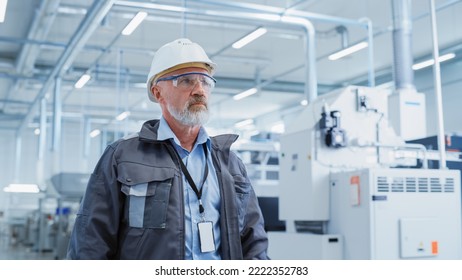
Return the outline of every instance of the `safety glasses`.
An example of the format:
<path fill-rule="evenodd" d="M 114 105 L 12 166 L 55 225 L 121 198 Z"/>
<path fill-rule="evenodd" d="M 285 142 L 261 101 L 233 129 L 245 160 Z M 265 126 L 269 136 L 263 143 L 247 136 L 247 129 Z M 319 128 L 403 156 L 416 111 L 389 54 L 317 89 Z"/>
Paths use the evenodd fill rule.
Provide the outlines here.
<path fill-rule="evenodd" d="M 215 86 L 216 80 L 212 77 L 207 74 L 199 72 L 188 72 L 190 73 L 185 73 L 177 75 L 160 78 L 156 81 L 156 84 L 161 81 L 167 81 L 171 80 L 175 87 L 181 90 L 191 90 L 196 87 L 199 82 L 201 86 L 206 92 L 211 92 Z"/>

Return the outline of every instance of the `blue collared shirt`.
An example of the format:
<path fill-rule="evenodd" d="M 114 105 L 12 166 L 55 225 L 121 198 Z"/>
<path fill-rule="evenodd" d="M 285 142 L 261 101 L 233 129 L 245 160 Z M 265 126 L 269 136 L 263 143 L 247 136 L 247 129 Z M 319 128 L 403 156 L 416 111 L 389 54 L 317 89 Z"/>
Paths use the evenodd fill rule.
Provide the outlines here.
<path fill-rule="evenodd" d="M 187 181 L 184 175 L 182 176 L 184 197 L 185 213 L 185 259 L 197 259 L 201 260 L 214 259 L 221 259 L 220 250 L 221 237 L 220 228 L 220 193 L 216 171 L 213 164 L 211 154 L 211 141 L 207 133 L 203 127 L 200 128 L 197 139 L 190 153 L 181 146 L 180 142 L 163 117 L 161 117 L 158 130 L 158 140 L 163 140 L 170 139 L 198 188 L 202 185 L 206 159 L 203 150 L 202 144 L 206 143 L 208 150 L 208 165 L 209 173 L 203 186 L 202 197 L 202 201 L 204 208 L 205 221 L 209 221 L 213 222 L 213 231 L 216 249 L 214 252 L 202 253 L 200 247 L 198 224 L 202 219 L 199 210 L 199 202 L 196 194 Z"/>

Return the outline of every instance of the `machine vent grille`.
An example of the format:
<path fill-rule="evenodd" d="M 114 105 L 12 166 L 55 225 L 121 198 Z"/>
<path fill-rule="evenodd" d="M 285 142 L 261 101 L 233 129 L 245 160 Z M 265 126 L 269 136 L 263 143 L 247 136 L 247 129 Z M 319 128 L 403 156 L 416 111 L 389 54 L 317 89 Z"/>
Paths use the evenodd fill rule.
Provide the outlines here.
<path fill-rule="evenodd" d="M 440 182 L 440 178 L 430 178 L 430 188 L 431 192 L 442 192 L 442 187 Z"/>
<path fill-rule="evenodd" d="M 404 183 L 403 178 L 399 177 L 394 177 L 392 183 L 392 192 L 403 192 L 404 190 Z"/>
<path fill-rule="evenodd" d="M 454 189 L 455 185 L 454 178 L 446 178 L 444 186 L 444 192 L 454 192 Z"/>
<path fill-rule="evenodd" d="M 400 192 L 413 193 L 417 192 L 422 193 L 428 193 L 455 192 L 455 183 L 454 178 L 423 177 L 395 177 L 377 176 L 377 192 Z"/>
<path fill-rule="evenodd" d="M 380 192 L 389 192 L 389 185 L 387 179 L 387 177 L 380 177 L 380 175 L 377 179 L 377 191 Z"/>
<path fill-rule="evenodd" d="M 412 177 L 406 177 L 406 192 L 416 192 L 416 178 Z"/>
<path fill-rule="evenodd" d="M 428 189 L 428 178 L 425 178 L 421 177 L 419 178 L 418 179 L 418 191 L 421 192 L 426 192 L 430 191 Z"/>

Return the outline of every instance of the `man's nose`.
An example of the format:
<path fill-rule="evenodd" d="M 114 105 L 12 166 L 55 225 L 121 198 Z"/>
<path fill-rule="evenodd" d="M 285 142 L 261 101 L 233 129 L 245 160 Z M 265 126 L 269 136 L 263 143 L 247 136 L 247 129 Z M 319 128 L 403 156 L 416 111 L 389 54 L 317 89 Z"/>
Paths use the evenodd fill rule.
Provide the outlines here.
<path fill-rule="evenodd" d="M 205 91 L 206 92 L 203 86 L 202 85 L 201 81 L 199 79 L 195 81 L 194 86 L 192 92 L 194 94 L 196 94 L 205 95 Z"/>

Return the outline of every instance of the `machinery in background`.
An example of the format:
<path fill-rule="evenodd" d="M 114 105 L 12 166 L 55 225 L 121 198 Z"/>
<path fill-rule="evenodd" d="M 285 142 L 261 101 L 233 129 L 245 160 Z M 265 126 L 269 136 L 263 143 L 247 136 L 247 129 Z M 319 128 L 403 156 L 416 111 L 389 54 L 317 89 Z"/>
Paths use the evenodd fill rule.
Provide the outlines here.
<path fill-rule="evenodd" d="M 450 170 L 436 170 L 405 168 L 415 166 L 418 160 L 426 161 L 427 152 L 424 145 L 406 142 L 397 135 L 388 122 L 388 93 L 372 88 L 349 86 L 322 96 L 310 104 L 287 129 L 285 134 L 281 136 L 280 171 L 279 219 L 286 221 L 287 232 L 270 232 L 269 256 L 274 259 L 405 259 L 421 258 L 442 259 L 462 259 L 460 184 L 459 171 Z"/>
<path fill-rule="evenodd" d="M 9 193 L 7 203 L 5 207 L 5 219 L 8 226 L 8 234 L 7 238 L 10 246 L 24 246 L 35 252 L 43 253 L 47 252 L 54 255 L 55 259 L 64 259 L 67 251 L 70 235 L 78 208 L 85 191 L 90 175 L 85 173 L 58 173 L 50 179 L 51 183 L 46 189 L 36 193 Z"/>
<path fill-rule="evenodd" d="M 24 248 L 31 251 L 40 253 L 53 252 L 55 246 L 57 229 L 55 219 L 56 199 L 49 197 L 47 193 L 40 189 L 38 192 L 31 192 L 9 191 L 7 194 L 7 199 L 4 207 L 6 224 L 8 227 L 7 233 L 5 237 L 8 247 L 20 248 Z"/>
<path fill-rule="evenodd" d="M 398 135 L 405 140 L 420 138 L 426 136 L 426 103 L 425 94 L 417 92 L 415 89 L 400 89 L 389 96 L 388 101 L 390 107 L 394 108 L 393 113 L 389 115 L 389 120 Z"/>
<path fill-rule="evenodd" d="M 459 170 L 461 173 L 461 182 L 462 180 L 462 136 L 454 135 L 445 135 L 445 143 L 447 163 L 447 167 L 450 169 Z M 437 136 L 431 136 L 424 138 L 407 141 L 409 143 L 413 143 L 420 144 L 425 146 L 427 150 L 428 168 L 433 169 L 439 169 L 438 152 L 438 141 Z M 424 164 L 419 160 L 419 167 Z"/>
<path fill-rule="evenodd" d="M 35 245 L 38 239 L 38 218 L 37 209 L 39 208 L 39 204 L 44 195 L 43 193 L 30 193 L 8 192 L 6 195 L 6 202 L 2 206 L 3 210 L 4 230 L 3 228 L 6 244 L 13 247 L 20 246 L 25 246 L 29 247 Z"/>
<path fill-rule="evenodd" d="M 458 170 L 460 173 L 460 180 L 462 183 L 462 136 L 454 134 L 447 134 L 444 138 L 446 153 L 446 168 L 453 170 Z M 432 136 L 424 138 L 407 141 L 409 143 L 413 143 L 420 144 L 425 146 L 427 150 L 428 168 L 433 169 L 439 169 L 440 165 L 439 160 L 438 162 L 439 156 L 438 140 L 437 136 Z M 421 161 L 419 161 L 418 166 L 419 168 L 425 164 Z"/>
<path fill-rule="evenodd" d="M 90 174 L 84 173 L 59 173 L 51 177 L 51 181 L 55 189 L 58 194 L 57 198 L 56 219 L 57 226 L 56 227 L 56 236 L 55 259 L 64 259 L 66 255 L 71 233 L 79 206 L 85 192 L 90 176 Z"/>
<path fill-rule="evenodd" d="M 43 197 L 39 201 L 39 206 L 37 210 L 32 213 L 29 217 L 30 221 L 30 228 L 29 232 L 33 232 L 34 238 L 30 241 L 35 240 L 35 243 L 31 244 L 33 246 L 33 250 L 41 253 L 48 252 L 52 253 L 55 250 L 57 237 L 57 218 L 56 213 L 57 205 L 56 196 L 45 193 Z"/>
<path fill-rule="evenodd" d="M 460 182 L 456 172 L 449 170 L 438 170 L 416 169 L 411 172 L 407 169 L 379 169 L 370 168 L 330 174 L 330 197 L 331 211 L 327 231 L 341 233 L 345 241 L 344 252 L 344 259 L 396 259 L 429 258 L 456 259 L 461 257 L 461 247 L 460 222 L 455 221 L 452 215 L 460 218 L 460 190 Z M 459 215 L 453 212 L 459 210 Z"/>

